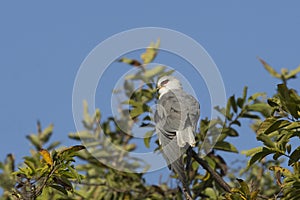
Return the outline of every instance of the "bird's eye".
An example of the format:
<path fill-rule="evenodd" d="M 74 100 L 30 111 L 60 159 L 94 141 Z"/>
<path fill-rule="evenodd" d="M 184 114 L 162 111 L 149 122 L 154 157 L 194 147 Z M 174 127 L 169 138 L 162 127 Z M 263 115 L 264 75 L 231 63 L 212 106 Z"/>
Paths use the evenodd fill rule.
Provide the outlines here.
<path fill-rule="evenodd" d="M 165 80 L 161 82 L 161 86 L 163 86 L 169 82 L 168 78 L 167 80 Z"/>

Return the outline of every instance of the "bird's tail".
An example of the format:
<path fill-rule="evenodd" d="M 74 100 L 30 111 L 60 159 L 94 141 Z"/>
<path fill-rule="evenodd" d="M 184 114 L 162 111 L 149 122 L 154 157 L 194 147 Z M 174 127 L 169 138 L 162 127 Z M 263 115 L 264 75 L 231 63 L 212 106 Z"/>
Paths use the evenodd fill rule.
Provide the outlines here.
<path fill-rule="evenodd" d="M 182 184 L 183 188 L 182 189 L 185 196 L 188 200 L 192 199 L 189 187 L 188 180 L 186 175 L 185 170 L 183 159 L 183 156 L 185 149 L 178 146 L 176 136 L 173 140 L 169 141 L 169 143 L 164 146 L 163 147 L 163 151 L 164 157 L 165 157 L 170 168 L 177 174 L 179 179 Z"/>
<path fill-rule="evenodd" d="M 189 187 L 188 181 L 184 170 L 184 166 L 182 164 L 182 168 L 181 168 L 179 173 L 177 172 L 176 172 L 178 175 L 180 182 L 181 180 L 182 185 L 182 189 L 183 193 L 185 196 L 187 200 L 192 200 L 191 193 Z M 182 161 L 182 158 L 181 159 Z M 175 172 L 175 169 L 174 170 Z"/>
<path fill-rule="evenodd" d="M 184 194 L 186 198 L 186 199 L 191 200 L 191 193 L 189 187 L 188 180 L 185 171 L 185 169 L 183 161 L 183 156 L 180 156 L 180 158 L 172 163 L 171 164 L 171 169 L 177 174 L 179 179 L 182 184 L 182 189 Z"/>

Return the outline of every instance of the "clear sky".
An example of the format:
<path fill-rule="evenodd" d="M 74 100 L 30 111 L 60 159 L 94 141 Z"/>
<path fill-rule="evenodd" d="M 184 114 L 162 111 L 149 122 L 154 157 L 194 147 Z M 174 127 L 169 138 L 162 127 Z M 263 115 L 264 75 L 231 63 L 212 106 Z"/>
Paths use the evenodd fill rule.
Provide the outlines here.
<path fill-rule="evenodd" d="M 175 3 L 175 1 L 110 1 L 105 3 L 98 1 L 74 1 L 68 0 L 47 2 L 35 1 L 0 1 L 0 89 L 1 93 L 0 104 L 0 129 L 1 133 L 0 148 L 0 160 L 4 159 L 6 154 L 13 152 L 18 160 L 29 153 L 29 142 L 25 139 L 26 135 L 36 131 L 36 121 L 40 120 L 44 127 L 52 122 L 55 126 L 53 140 L 61 140 L 64 145 L 73 145 L 72 141 L 67 138 L 68 133 L 76 131 L 72 114 L 72 91 L 76 74 L 82 62 L 92 49 L 110 36 L 129 29 L 150 26 L 167 28 L 179 31 L 191 37 L 204 47 L 217 65 L 224 81 L 227 95 L 240 95 L 244 86 L 248 85 L 250 93 L 262 91 L 272 94 L 278 81 L 270 77 L 257 60 L 257 56 L 261 57 L 279 71 L 282 67 L 291 69 L 297 67 L 300 63 L 299 53 L 300 41 L 300 2 L 295 0 L 283 2 L 267 0 L 263 1 L 254 0 L 250 2 L 230 1 L 209 2 L 205 1 L 190 1 L 186 3 Z M 240 150 L 256 146 L 254 134 L 244 129 L 240 138 L 232 140 Z M 157 62 L 175 63 L 168 60 L 168 56 L 157 58 Z M 201 93 L 196 93 L 205 111 L 206 100 L 201 98 Z M 291 81 L 291 85 L 298 89 L 300 81 Z M 106 108 L 100 108 L 103 112 L 110 113 Z M 105 91 L 109 92 L 111 88 L 107 87 Z M 100 107 L 102 102 L 96 104 Z M 249 124 L 246 120 L 245 125 Z"/>

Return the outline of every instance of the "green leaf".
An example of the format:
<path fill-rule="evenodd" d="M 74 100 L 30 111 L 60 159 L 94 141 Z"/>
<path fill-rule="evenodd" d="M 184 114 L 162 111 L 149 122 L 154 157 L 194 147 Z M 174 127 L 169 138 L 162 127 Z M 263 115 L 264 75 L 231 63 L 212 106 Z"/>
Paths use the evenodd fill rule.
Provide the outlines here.
<path fill-rule="evenodd" d="M 37 148 L 35 149 L 39 149 L 37 150 L 41 149 L 41 146 L 40 141 L 37 135 L 31 134 L 32 135 L 27 135 L 26 138 Z"/>
<path fill-rule="evenodd" d="M 64 187 L 54 184 L 53 184 L 49 186 L 61 192 L 66 195 L 68 195 L 68 193 Z"/>
<path fill-rule="evenodd" d="M 287 130 L 299 129 L 300 127 L 300 121 L 296 121 L 294 122 L 290 122 L 290 124 L 284 128 Z"/>
<path fill-rule="evenodd" d="M 214 145 L 213 149 L 215 149 L 225 151 L 231 152 L 238 153 L 238 151 L 235 146 L 234 146 L 230 143 L 223 141 L 219 141 Z"/>
<path fill-rule="evenodd" d="M 279 166 L 273 166 L 269 167 L 269 170 L 276 172 L 279 172 L 285 176 L 285 177 L 290 176 L 292 175 L 291 171 L 290 171 L 287 169 L 283 167 Z"/>
<path fill-rule="evenodd" d="M 270 75 L 276 78 L 279 78 L 280 80 L 281 76 L 278 72 L 275 72 L 277 71 L 270 66 L 270 65 L 260 58 L 259 59 L 259 60 L 263 65 L 266 70 L 270 73 Z"/>
<path fill-rule="evenodd" d="M 257 200 L 257 197 L 260 191 L 261 190 L 256 189 L 255 190 L 251 192 L 250 196 L 250 200 Z"/>
<path fill-rule="evenodd" d="M 218 106 L 216 106 L 213 108 L 222 114 L 228 119 L 230 120 L 232 118 L 232 114 L 230 114 L 230 109 L 221 108 Z M 228 108 L 228 103 L 227 106 Z"/>
<path fill-rule="evenodd" d="M 271 123 L 271 126 L 264 131 L 264 134 L 268 134 L 274 132 L 274 131 L 278 131 L 284 127 L 288 126 L 289 124 L 290 126 L 290 122 L 286 120 L 279 120 L 275 121 L 272 125 Z"/>
<path fill-rule="evenodd" d="M 300 65 L 295 69 L 291 70 L 287 76 L 285 77 L 287 80 L 292 78 L 296 78 L 296 76 L 300 71 Z"/>
<path fill-rule="evenodd" d="M 257 137 L 257 139 L 263 142 L 265 146 L 272 148 L 275 148 L 275 144 L 268 135 L 261 133 L 263 134 L 259 134 Z"/>
<path fill-rule="evenodd" d="M 153 130 L 146 132 L 144 138 L 144 143 L 147 148 L 150 148 L 150 142 L 151 138 L 153 135 L 155 131 Z"/>
<path fill-rule="evenodd" d="M 135 118 L 142 114 L 143 113 L 144 113 L 143 107 L 136 107 L 130 111 L 130 116 L 131 118 Z"/>
<path fill-rule="evenodd" d="M 218 136 L 217 141 L 224 141 L 228 135 L 224 133 L 222 133 Z"/>
<path fill-rule="evenodd" d="M 51 136 L 53 131 L 53 126 L 54 128 L 53 124 L 51 124 L 46 128 L 45 128 L 39 137 L 42 142 L 45 143 L 49 141 L 47 140 L 49 140 Z"/>
<path fill-rule="evenodd" d="M 144 64 L 147 64 L 153 61 L 157 54 L 158 49 L 160 45 L 160 39 L 158 39 L 156 43 L 151 43 L 149 47 L 146 50 L 141 56 L 142 61 L 143 59 Z"/>
<path fill-rule="evenodd" d="M 241 179 L 236 178 L 238 179 L 237 180 L 239 183 L 241 187 L 240 188 L 241 192 L 247 196 L 249 195 L 250 197 L 250 190 L 246 182 Z"/>
<path fill-rule="evenodd" d="M 92 118 L 89 113 L 88 108 L 88 104 L 86 100 L 84 100 L 83 103 L 83 121 L 84 125 L 88 128 L 91 128 L 93 122 Z"/>
<path fill-rule="evenodd" d="M 286 85 L 284 84 L 278 84 L 277 87 L 279 93 L 281 98 L 282 98 L 282 100 L 288 101 L 290 100 L 289 91 Z"/>
<path fill-rule="evenodd" d="M 72 155 L 77 152 L 81 150 L 86 149 L 86 147 L 82 145 L 74 145 L 76 146 L 72 146 L 64 149 L 60 152 L 59 153 L 59 154 L 63 154 L 63 153 L 67 154 Z"/>
<path fill-rule="evenodd" d="M 101 113 L 99 109 L 97 108 L 95 111 L 93 118 L 94 118 L 96 122 L 100 122 L 101 118 Z"/>
<path fill-rule="evenodd" d="M 123 101 L 122 104 L 127 104 L 131 105 L 135 107 L 139 107 L 143 106 L 143 103 L 141 102 L 136 101 L 132 99 L 128 99 L 130 100 Z"/>
<path fill-rule="evenodd" d="M 292 101 L 298 104 L 300 103 L 300 97 L 296 91 L 297 90 L 291 89 L 289 91 L 290 98 L 291 96 Z"/>
<path fill-rule="evenodd" d="M 166 71 L 159 74 L 158 79 L 164 76 L 168 76 L 174 73 L 176 71 L 174 70 L 168 70 L 170 71 Z"/>
<path fill-rule="evenodd" d="M 42 191 L 42 193 L 36 198 L 34 199 L 38 200 L 42 200 L 51 199 L 51 193 L 53 193 L 53 189 L 50 187 L 45 187 Z"/>
<path fill-rule="evenodd" d="M 116 61 L 128 64 L 132 66 L 133 66 L 137 67 L 142 65 L 140 62 L 134 59 L 131 59 L 123 57 L 124 58 L 120 58 L 120 59 Z"/>
<path fill-rule="evenodd" d="M 216 163 L 213 159 L 208 156 L 205 156 L 204 158 L 205 162 L 206 160 L 207 162 L 212 169 L 215 169 L 216 167 Z"/>
<path fill-rule="evenodd" d="M 124 87 L 123 85 L 126 94 L 127 96 L 128 98 L 129 96 L 129 99 L 132 94 L 134 90 L 134 85 L 132 81 L 125 80 L 124 83 Z"/>
<path fill-rule="evenodd" d="M 216 192 L 213 188 L 207 187 L 203 192 L 203 194 L 209 197 L 209 199 L 213 200 L 217 200 L 218 199 L 217 196 Z"/>
<path fill-rule="evenodd" d="M 293 151 L 289 158 L 288 164 L 289 166 L 293 164 L 294 163 L 298 162 L 298 161 L 300 158 L 300 147 L 299 147 Z"/>
<path fill-rule="evenodd" d="M 68 169 L 72 175 L 71 174 L 70 178 L 75 179 L 76 179 L 77 182 L 80 182 L 81 181 L 81 177 L 83 177 L 79 174 L 78 173 L 78 172 L 75 168 L 74 170 L 74 166 L 67 166 Z"/>
<path fill-rule="evenodd" d="M 150 90 L 144 89 L 140 91 L 141 93 L 142 104 L 143 103 L 144 103 L 148 102 L 152 100 L 154 95 L 156 91 L 157 90 Z"/>
<path fill-rule="evenodd" d="M 280 157 L 284 155 L 280 152 L 276 152 L 273 156 L 273 160 L 278 160 L 279 156 Z"/>
<path fill-rule="evenodd" d="M 289 154 L 291 151 L 291 144 L 287 144 L 286 146 L 286 150 Z"/>
<path fill-rule="evenodd" d="M 159 65 L 155 67 L 146 71 L 144 74 L 144 77 L 148 79 L 149 79 L 153 77 L 158 75 L 164 71 L 166 67 L 164 66 Z"/>
<path fill-rule="evenodd" d="M 233 137 L 237 137 L 239 135 L 237 131 L 235 129 L 231 128 L 223 128 L 222 131 L 222 133 L 224 133 L 229 136 Z"/>
<path fill-rule="evenodd" d="M 297 103 L 291 102 L 287 102 L 286 105 L 288 110 L 293 117 L 297 119 L 300 118 L 300 107 Z"/>
<path fill-rule="evenodd" d="M 237 105 L 241 108 L 243 108 L 244 102 L 242 98 L 238 98 L 237 101 Z"/>
<path fill-rule="evenodd" d="M 127 151 L 132 151 L 136 148 L 136 144 L 128 144 L 124 146 L 124 150 Z"/>
<path fill-rule="evenodd" d="M 287 143 L 288 143 L 291 136 L 292 135 L 287 132 L 289 131 L 283 130 L 285 131 L 281 131 L 279 138 L 277 140 L 277 146 L 279 147 L 280 151 L 285 152 L 287 149 Z"/>
<path fill-rule="evenodd" d="M 271 124 L 274 124 L 277 120 L 277 118 L 271 117 L 269 118 L 268 118 L 260 124 L 258 131 L 257 129 L 257 134 L 259 135 L 263 133 L 273 125 Z"/>
<path fill-rule="evenodd" d="M 237 104 L 235 100 L 235 96 L 234 95 L 230 97 L 229 100 L 232 108 L 235 113 L 237 113 Z"/>
<path fill-rule="evenodd" d="M 130 74 L 125 76 L 125 80 L 142 80 L 143 76 L 142 77 L 142 72 L 140 71 L 135 74 Z"/>
<path fill-rule="evenodd" d="M 269 98 L 267 101 L 270 106 L 273 107 L 280 107 L 281 105 L 280 99 L 276 97 L 272 97 L 274 98 Z"/>
<path fill-rule="evenodd" d="M 51 143 L 47 148 L 47 150 L 51 150 L 54 149 L 62 143 L 58 141 L 55 142 Z"/>
<path fill-rule="evenodd" d="M 26 164 L 30 169 L 31 170 L 30 175 L 34 175 L 35 173 L 37 168 L 36 167 L 34 163 L 28 160 L 26 160 L 25 159 L 24 164 Z"/>
<path fill-rule="evenodd" d="M 238 98 L 237 101 L 237 105 L 241 108 L 243 108 L 245 101 L 246 103 L 247 93 L 248 88 L 246 85 L 243 89 L 243 91 L 242 98 Z"/>
<path fill-rule="evenodd" d="M 232 115 L 230 111 L 231 109 L 230 110 L 231 106 L 231 103 L 230 98 L 227 102 L 225 113 L 225 117 L 226 116 L 228 120 L 231 120 L 233 115 Z"/>
<path fill-rule="evenodd" d="M 259 97 L 265 97 L 266 95 L 266 93 L 262 92 L 257 92 L 259 93 L 255 93 L 248 98 L 248 102 L 254 101 L 255 100 Z"/>
<path fill-rule="evenodd" d="M 268 155 L 273 153 L 275 152 L 267 148 L 263 147 L 262 151 L 256 153 L 252 156 L 248 162 L 248 167 L 252 166 L 256 161 L 259 161 Z"/>
<path fill-rule="evenodd" d="M 245 102 L 247 97 L 247 92 L 248 88 L 246 85 L 243 90 L 243 97 L 242 95 L 243 102 Z"/>
<path fill-rule="evenodd" d="M 251 104 L 247 106 L 247 108 L 249 111 L 253 111 L 260 112 L 262 115 L 263 113 L 263 116 L 269 117 L 271 113 L 271 110 L 269 105 L 264 103 L 253 103 L 255 104 Z"/>
<path fill-rule="evenodd" d="M 263 147 L 259 146 L 261 147 L 257 147 L 247 150 L 245 150 L 241 151 L 241 154 L 243 154 L 247 156 L 251 156 L 257 153 L 262 151 L 263 149 Z"/>
<path fill-rule="evenodd" d="M 241 125 L 240 121 L 236 120 L 235 120 L 230 123 L 235 124 L 238 126 L 242 126 Z"/>
<path fill-rule="evenodd" d="M 260 119 L 260 117 L 258 115 L 252 114 L 248 112 L 246 113 L 242 113 L 241 116 L 243 118 L 256 119 Z"/>
<path fill-rule="evenodd" d="M 70 133 L 68 136 L 69 138 L 77 140 L 88 140 L 95 139 L 95 135 L 91 134 L 92 133 L 86 130 L 81 131 L 76 133 Z"/>

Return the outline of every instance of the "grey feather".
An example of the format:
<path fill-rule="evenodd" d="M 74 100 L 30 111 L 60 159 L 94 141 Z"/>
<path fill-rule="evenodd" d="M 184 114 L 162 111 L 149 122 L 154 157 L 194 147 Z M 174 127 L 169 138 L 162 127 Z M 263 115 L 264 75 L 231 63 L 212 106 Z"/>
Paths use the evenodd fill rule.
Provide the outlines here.
<path fill-rule="evenodd" d="M 186 142 L 192 146 L 195 142 L 194 139 L 194 135 L 199 117 L 200 113 L 200 107 L 198 101 L 192 96 L 188 94 L 182 90 L 172 90 L 163 95 L 157 102 L 157 108 L 155 116 L 156 127 L 162 130 L 166 131 L 167 137 L 169 138 L 174 135 L 174 131 L 176 133 L 177 137 L 178 144 L 180 147 L 184 147 Z"/>
<path fill-rule="evenodd" d="M 176 89 L 166 93 L 160 97 L 157 103 L 157 108 L 155 113 L 154 118 L 156 125 L 156 131 L 158 135 L 159 141 L 162 147 L 162 152 L 165 159 L 170 169 L 172 169 L 178 176 L 183 185 L 183 187 L 189 194 L 188 184 L 183 161 L 183 155 L 189 147 L 195 145 L 195 132 L 200 113 L 200 107 L 198 101 L 192 96 L 188 94 L 181 89 Z M 186 159 L 190 161 L 190 158 Z"/>

